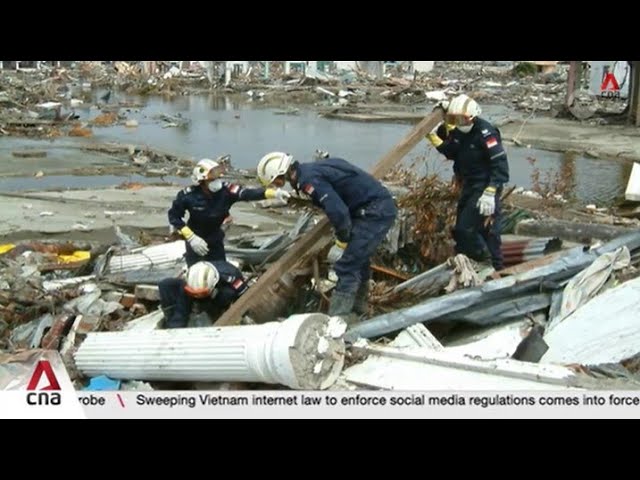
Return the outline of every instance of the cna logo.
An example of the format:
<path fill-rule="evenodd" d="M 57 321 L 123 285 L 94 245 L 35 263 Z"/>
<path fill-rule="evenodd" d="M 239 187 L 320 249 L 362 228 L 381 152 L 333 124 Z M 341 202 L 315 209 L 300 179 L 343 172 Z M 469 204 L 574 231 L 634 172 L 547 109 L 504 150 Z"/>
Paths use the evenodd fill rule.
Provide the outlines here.
<path fill-rule="evenodd" d="M 605 70 L 600 88 L 600 95 L 604 97 L 620 97 L 620 87 L 618 82 L 614 74 L 606 69 Z"/>
<path fill-rule="evenodd" d="M 27 387 L 27 390 L 32 392 L 28 393 L 26 399 L 28 405 L 61 405 L 61 395 L 56 391 L 60 391 L 60 386 L 51 364 L 48 360 L 39 360 Z M 37 388 L 44 374 L 48 384 L 40 389 Z M 33 392 L 34 390 L 38 390 L 38 392 Z"/>

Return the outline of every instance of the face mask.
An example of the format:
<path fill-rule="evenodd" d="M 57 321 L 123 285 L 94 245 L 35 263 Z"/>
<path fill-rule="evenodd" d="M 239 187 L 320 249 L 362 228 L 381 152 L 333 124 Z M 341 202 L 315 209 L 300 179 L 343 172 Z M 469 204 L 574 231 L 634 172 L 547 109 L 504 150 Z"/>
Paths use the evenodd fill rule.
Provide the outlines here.
<path fill-rule="evenodd" d="M 221 190 L 223 185 L 222 184 L 222 180 L 218 179 L 209 182 L 208 187 L 211 192 L 215 193 Z"/>
<path fill-rule="evenodd" d="M 473 124 L 470 125 L 460 126 L 455 127 L 457 128 L 457 129 L 463 133 L 468 133 L 473 128 Z"/>

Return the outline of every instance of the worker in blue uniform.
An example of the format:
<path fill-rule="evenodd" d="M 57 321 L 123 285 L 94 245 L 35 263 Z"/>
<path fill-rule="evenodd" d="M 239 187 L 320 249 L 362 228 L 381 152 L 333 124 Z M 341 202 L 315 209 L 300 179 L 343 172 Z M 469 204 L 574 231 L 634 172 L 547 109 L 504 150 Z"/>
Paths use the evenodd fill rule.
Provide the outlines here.
<path fill-rule="evenodd" d="M 186 326 L 195 301 L 200 303 L 200 308 L 214 318 L 220 315 L 224 310 L 247 290 L 248 286 L 241 272 L 231 263 L 224 261 L 198 261 L 187 270 L 185 277 L 169 278 L 163 279 L 159 284 L 160 303 L 165 319 L 165 328 L 181 328 Z"/>
<path fill-rule="evenodd" d="M 224 233 L 221 227 L 224 221 L 228 217 L 231 206 L 238 201 L 252 201 L 275 198 L 285 201 L 290 197 L 289 193 L 283 189 L 247 188 L 221 180 L 223 168 L 218 162 L 210 159 L 203 159 L 198 162 L 193 171 L 192 178 L 194 185 L 186 188 L 179 192 L 168 212 L 169 224 L 182 235 L 186 242 L 186 262 L 189 267 L 198 261 L 205 261 L 226 260 L 224 245 Z M 189 211 L 189 218 L 185 223 L 184 216 Z"/>
<path fill-rule="evenodd" d="M 476 101 L 466 95 L 458 95 L 448 104 L 440 104 L 439 108 L 445 109 L 445 123 L 455 126 L 444 139 L 438 136 L 436 129 L 426 136 L 438 151 L 454 162 L 454 183 L 462 187 L 458 203 L 454 237 L 456 244 L 456 251 L 478 261 L 485 260 L 485 244 L 496 272 L 504 268 L 500 234 L 501 216 L 500 199 L 504 184 L 509 181 L 509 168 L 507 155 L 503 146 L 499 130 L 486 120 L 480 117 L 481 110 Z"/>
<path fill-rule="evenodd" d="M 351 320 L 350 314 L 366 314 L 370 276 L 370 259 L 393 224 L 397 214 L 397 209 L 391 194 L 381 183 L 370 174 L 340 158 L 331 157 L 310 163 L 300 163 L 284 152 L 271 152 L 261 159 L 258 166 L 258 176 L 263 185 L 282 188 L 287 180 L 295 190 L 309 196 L 314 204 L 324 210 L 335 231 L 335 244 L 331 249 L 328 256 L 330 262 L 334 262 L 334 269 L 338 277 L 338 282 L 332 295 L 328 314 L 344 316 Z"/>

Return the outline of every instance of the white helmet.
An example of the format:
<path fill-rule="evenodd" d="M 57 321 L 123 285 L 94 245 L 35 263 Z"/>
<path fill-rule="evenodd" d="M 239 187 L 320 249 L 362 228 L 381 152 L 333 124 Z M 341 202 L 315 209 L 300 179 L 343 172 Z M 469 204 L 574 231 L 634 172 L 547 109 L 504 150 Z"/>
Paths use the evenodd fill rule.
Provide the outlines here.
<path fill-rule="evenodd" d="M 451 100 L 447 109 L 447 115 L 462 116 L 472 119 L 480 115 L 481 113 L 481 109 L 475 100 L 464 94 L 462 94 Z"/>
<path fill-rule="evenodd" d="M 189 295 L 193 297 L 200 298 L 210 296 L 219 281 L 219 273 L 215 266 L 209 262 L 202 261 L 196 263 L 189 268 L 186 274 L 186 284 L 184 288 Z"/>
<path fill-rule="evenodd" d="M 214 160 L 206 158 L 200 160 L 196 165 L 193 170 L 192 177 L 193 182 L 198 183 L 208 179 L 209 174 L 211 170 L 218 168 L 220 164 Z"/>
<path fill-rule="evenodd" d="M 293 156 L 287 153 L 281 152 L 271 152 L 262 157 L 258 165 L 257 170 L 258 179 L 265 187 L 273 183 L 273 182 L 278 176 L 283 175 L 287 172 L 293 160 Z"/>

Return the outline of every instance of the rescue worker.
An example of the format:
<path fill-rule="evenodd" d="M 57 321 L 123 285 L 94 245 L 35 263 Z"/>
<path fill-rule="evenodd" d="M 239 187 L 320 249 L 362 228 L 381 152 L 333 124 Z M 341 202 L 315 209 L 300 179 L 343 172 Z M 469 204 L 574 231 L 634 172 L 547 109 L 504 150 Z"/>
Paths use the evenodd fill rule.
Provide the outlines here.
<path fill-rule="evenodd" d="M 193 169 L 192 179 L 195 185 L 186 188 L 179 192 L 168 212 L 169 222 L 171 226 L 181 233 L 186 242 L 186 262 L 189 267 L 198 261 L 205 260 L 209 261 L 226 260 L 224 245 L 224 233 L 221 227 L 233 204 L 238 201 L 252 201 L 275 198 L 285 201 L 291 196 L 287 191 L 280 189 L 248 188 L 221 180 L 223 168 L 218 162 L 210 159 L 201 159 Z M 188 210 L 189 218 L 186 223 L 183 218 Z"/>
<path fill-rule="evenodd" d="M 344 316 L 351 320 L 350 313 L 361 315 L 367 312 L 370 272 L 370 259 L 394 222 L 397 211 L 392 195 L 381 183 L 368 173 L 340 158 L 330 157 L 317 162 L 300 164 L 289 154 L 281 152 L 270 152 L 260 160 L 257 171 L 260 180 L 264 186 L 274 185 L 281 189 L 287 180 L 297 192 L 302 192 L 310 197 L 315 205 L 323 209 L 334 229 L 336 239 L 328 257 L 330 262 L 334 262 L 334 270 L 339 278 L 330 302 L 328 315 Z"/>
<path fill-rule="evenodd" d="M 187 326 L 194 302 L 199 302 L 202 309 L 215 318 L 249 288 L 241 272 L 231 263 L 224 261 L 199 261 L 188 268 L 185 277 L 163 279 L 159 284 L 160 303 L 165 317 L 165 328 L 181 328 Z"/>
<path fill-rule="evenodd" d="M 507 156 L 503 146 L 499 130 L 486 120 L 480 117 L 481 109 L 473 99 L 464 94 L 456 97 L 448 104 L 440 104 L 436 107 L 445 110 L 445 123 L 456 126 L 444 140 L 438 136 L 435 129 L 427 137 L 437 150 L 453 161 L 454 183 L 461 184 L 461 192 L 458 203 L 456 223 L 454 229 L 454 239 L 456 243 L 456 253 L 461 253 L 477 261 L 483 261 L 485 257 L 484 243 L 488 249 L 494 269 L 498 271 L 504 268 L 500 237 L 501 214 L 500 199 L 504 184 L 509 181 L 509 168 Z"/>

